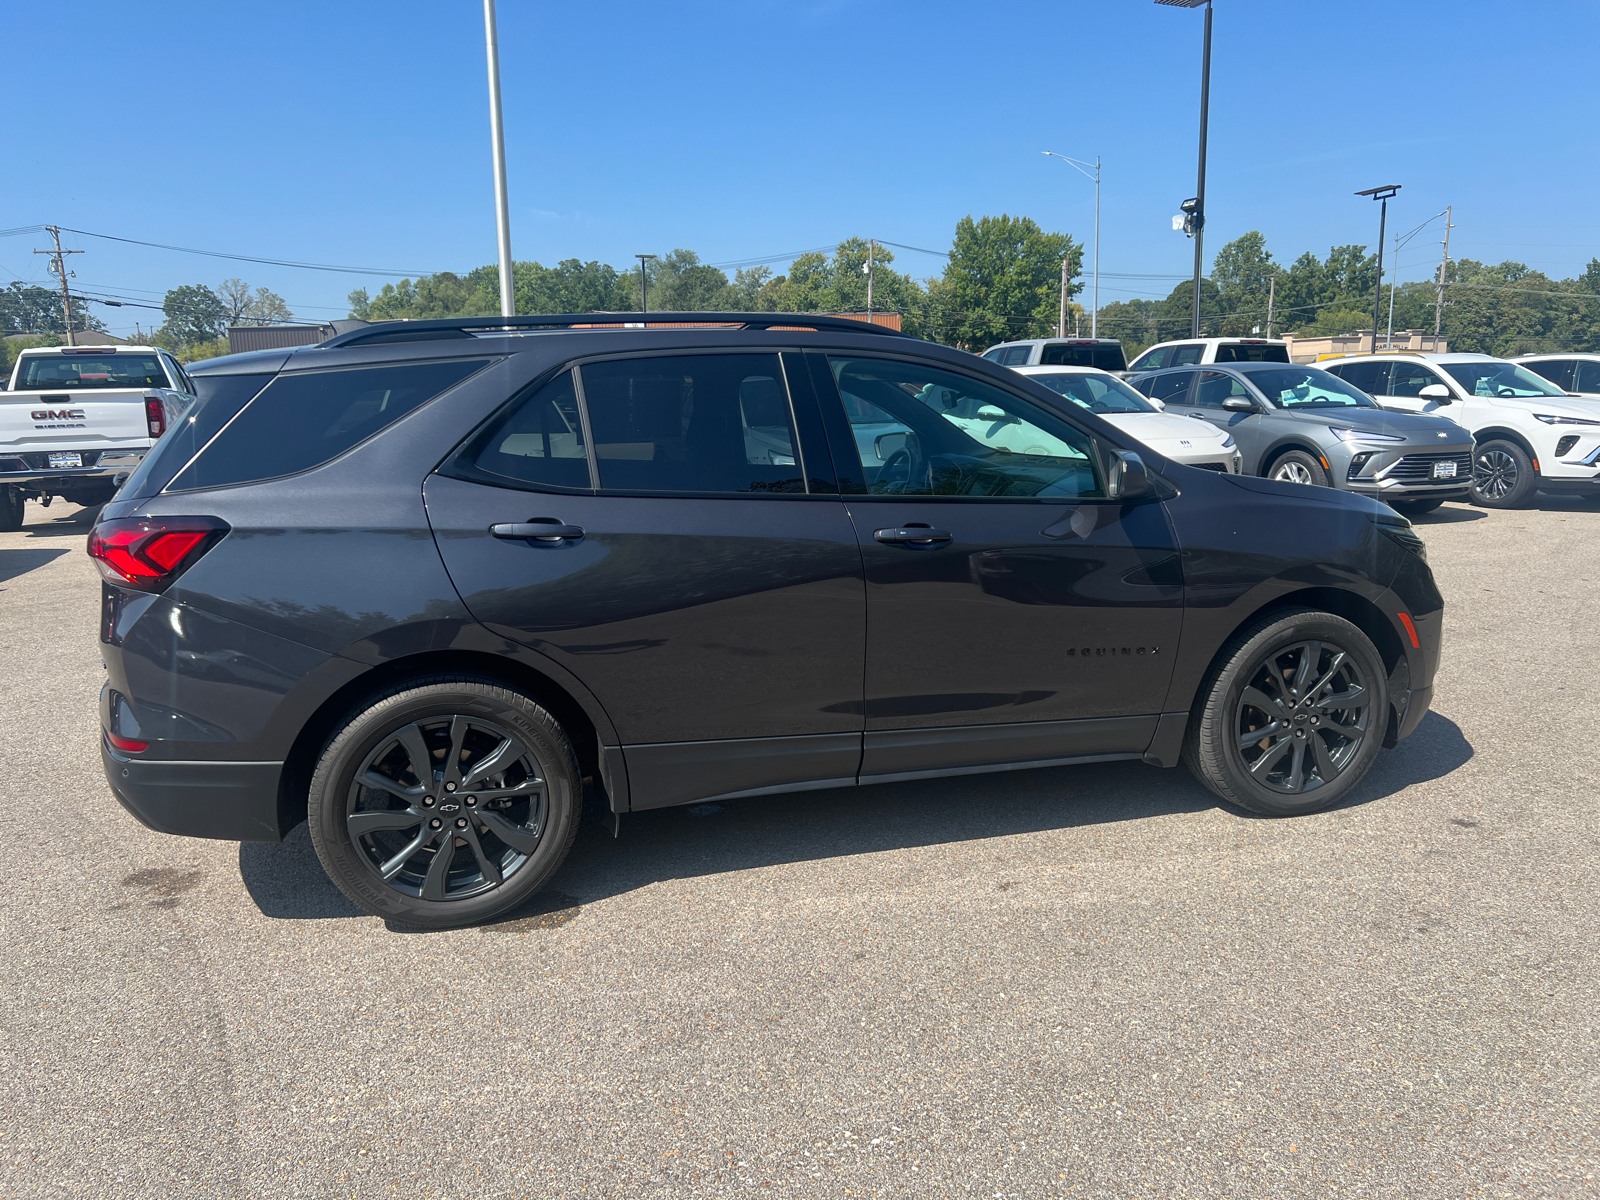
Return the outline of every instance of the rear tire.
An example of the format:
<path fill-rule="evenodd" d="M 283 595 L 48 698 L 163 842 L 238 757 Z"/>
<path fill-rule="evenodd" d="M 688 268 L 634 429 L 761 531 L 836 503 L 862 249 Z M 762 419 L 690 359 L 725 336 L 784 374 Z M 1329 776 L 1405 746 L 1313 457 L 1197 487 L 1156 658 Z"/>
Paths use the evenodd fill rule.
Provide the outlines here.
<path fill-rule="evenodd" d="M 1390 506 L 1403 515 L 1410 516 L 1422 515 L 1436 510 L 1445 502 L 1441 499 L 1399 499 L 1389 502 Z"/>
<path fill-rule="evenodd" d="M 405 683 L 352 715 L 323 751 L 309 788 L 308 821 L 313 846 L 328 876 L 348 898 L 372 914 L 412 926 L 440 929 L 486 921 L 513 909 L 537 893 L 561 865 L 575 838 L 582 807 L 582 783 L 573 746 L 555 718 L 530 698 L 485 678 L 437 676 Z"/>
<path fill-rule="evenodd" d="M 1277 481 L 1327 487 L 1332 485 L 1328 473 L 1314 456 L 1304 451 L 1292 450 L 1274 460 L 1267 477 Z"/>
<path fill-rule="evenodd" d="M 1475 447 L 1472 492 L 1472 501 L 1477 506 L 1494 509 L 1512 509 L 1521 507 L 1531 499 L 1537 487 L 1538 478 L 1531 459 L 1521 446 L 1508 440 L 1492 440 Z"/>
<path fill-rule="evenodd" d="M 1379 752 L 1388 722 L 1387 674 L 1382 657 L 1364 633 L 1349 621 L 1321 610 L 1297 609 L 1267 615 L 1244 629 L 1229 643 L 1203 688 L 1186 732 L 1182 758 L 1192 774 L 1222 799 L 1266 816 L 1295 816 L 1319 811 L 1338 803 L 1361 781 Z"/>
<path fill-rule="evenodd" d="M 11 486 L 0 486 L 0 532 L 15 532 L 23 529 L 26 499 L 22 492 Z"/>

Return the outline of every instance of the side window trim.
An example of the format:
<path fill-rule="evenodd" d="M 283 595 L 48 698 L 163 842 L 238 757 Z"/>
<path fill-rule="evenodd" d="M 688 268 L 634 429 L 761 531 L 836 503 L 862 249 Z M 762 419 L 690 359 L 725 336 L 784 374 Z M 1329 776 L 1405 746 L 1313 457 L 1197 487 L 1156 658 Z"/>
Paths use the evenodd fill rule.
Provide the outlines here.
<path fill-rule="evenodd" d="M 584 442 L 589 478 L 589 491 L 599 494 L 600 483 L 597 454 L 585 396 L 582 373 L 578 365 L 573 364 L 565 368 L 572 378 L 577 407 L 581 432 Z M 552 382 L 560 376 L 559 372 L 550 378 Z"/>

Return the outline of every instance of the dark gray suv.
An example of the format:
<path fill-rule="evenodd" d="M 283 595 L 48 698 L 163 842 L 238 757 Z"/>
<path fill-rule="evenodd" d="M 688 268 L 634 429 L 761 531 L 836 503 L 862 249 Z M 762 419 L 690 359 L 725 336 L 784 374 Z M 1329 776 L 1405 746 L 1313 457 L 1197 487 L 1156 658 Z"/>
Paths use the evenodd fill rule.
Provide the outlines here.
<path fill-rule="evenodd" d="M 542 888 L 571 846 L 587 786 L 605 817 L 700 801 L 1119 758 L 1187 767 L 1222 797 L 1266 814 L 1293 815 L 1335 804 L 1428 710 L 1439 650 L 1442 603 L 1410 522 L 1364 497 L 1194 469 L 1167 461 L 1039 384 L 974 356 L 836 317 L 680 313 L 631 330 L 618 315 L 380 323 L 307 348 L 235 356 L 200 365 L 193 418 L 167 434 L 104 511 L 88 547 L 102 575 L 103 761 L 113 792 L 144 823 L 172 834 L 275 841 L 304 820 L 327 873 L 360 906 L 411 925 L 448 926 L 495 917 Z"/>
<path fill-rule="evenodd" d="M 1392 413 L 1381 408 L 1372 398 L 1331 373 L 1313 366 L 1276 363 L 1242 363 L 1204 367 L 1175 368 L 1134 377 L 1130 384 L 1174 413 L 1200 418 L 1230 433 L 1240 446 L 1246 472 L 1286 482 L 1331 487 L 1371 496 L 1410 516 L 1431 511 L 1447 500 L 1466 500 L 1471 486 L 1473 445 L 1471 433 L 1444 417 Z"/>

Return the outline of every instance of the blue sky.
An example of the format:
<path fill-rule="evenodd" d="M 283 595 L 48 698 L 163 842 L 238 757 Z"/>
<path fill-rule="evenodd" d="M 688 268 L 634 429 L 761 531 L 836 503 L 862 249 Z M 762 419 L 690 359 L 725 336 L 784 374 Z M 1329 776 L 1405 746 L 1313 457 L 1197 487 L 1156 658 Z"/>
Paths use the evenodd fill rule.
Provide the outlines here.
<path fill-rule="evenodd" d="M 986 5 L 849 0 L 570 4 L 501 0 L 499 14 L 515 257 L 552 263 L 567 257 L 629 263 L 633 254 L 688 247 L 715 264 L 779 256 L 857 236 L 944 250 L 960 216 L 1019 213 L 1088 241 L 1093 232 L 1093 185 L 1040 150 L 1104 160 L 1102 251 L 1105 273 L 1186 276 L 1193 247 L 1169 222 L 1194 185 L 1201 14 L 1138 0 L 1071 0 Z M 8 94 L 0 229 L 45 222 L 154 242 L 273 258 L 409 270 L 469 269 L 495 257 L 481 6 L 470 1 L 204 4 L 55 1 L 11 6 L 6 43 L 36 65 Z M 1278 258 L 1376 238 L 1376 206 L 1350 193 L 1378 183 L 1403 183 L 1389 226 L 1403 232 L 1453 203 L 1455 256 L 1526 262 L 1561 278 L 1600 253 L 1588 57 L 1600 31 L 1597 4 L 1216 0 L 1207 249 L 1259 228 Z M 280 292 L 303 317 L 343 316 L 345 293 L 386 279 L 221 261 L 70 235 L 80 288 L 156 301 L 169 286 L 238 276 Z M 39 236 L 0 237 L 2 278 L 46 282 Z M 1437 222 L 1401 253 L 1401 279 L 1430 276 L 1439 254 Z M 1176 280 L 1102 278 L 1102 301 L 1165 294 Z M 896 266 L 922 276 L 939 271 L 939 258 L 900 250 Z M 96 308 L 115 331 L 160 313 Z"/>

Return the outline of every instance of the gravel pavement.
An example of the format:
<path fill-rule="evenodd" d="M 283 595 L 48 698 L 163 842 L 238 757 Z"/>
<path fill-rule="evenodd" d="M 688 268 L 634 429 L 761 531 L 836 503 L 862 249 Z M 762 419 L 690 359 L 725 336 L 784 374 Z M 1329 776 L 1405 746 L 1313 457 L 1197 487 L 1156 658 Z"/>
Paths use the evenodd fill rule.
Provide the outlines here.
<path fill-rule="evenodd" d="M 1418 521 L 1447 601 L 1445 656 L 1433 712 L 1338 811 L 1283 822 L 1222 809 L 1183 772 L 1122 763 L 881 786 L 664 811 L 628 818 L 617 842 L 591 826 L 537 907 L 504 924 L 448 933 L 407 933 L 358 912 L 323 878 L 303 828 L 279 846 L 166 838 L 142 829 L 110 797 L 97 757 L 97 581 L 71 508 L 29 506 L 25 531 L 0 536 L 0 661 L 4 799 L 19 821 L 0 903 L 0 1196 L 216 1198 L 765 1197 L 1587 1197 L 1600 1195 L 1600 860 L 1594 751 L 1600 723 L 1600 507 L 1552 499 L 1529 511 L 1488 513 L 1454 504 Z"/>

